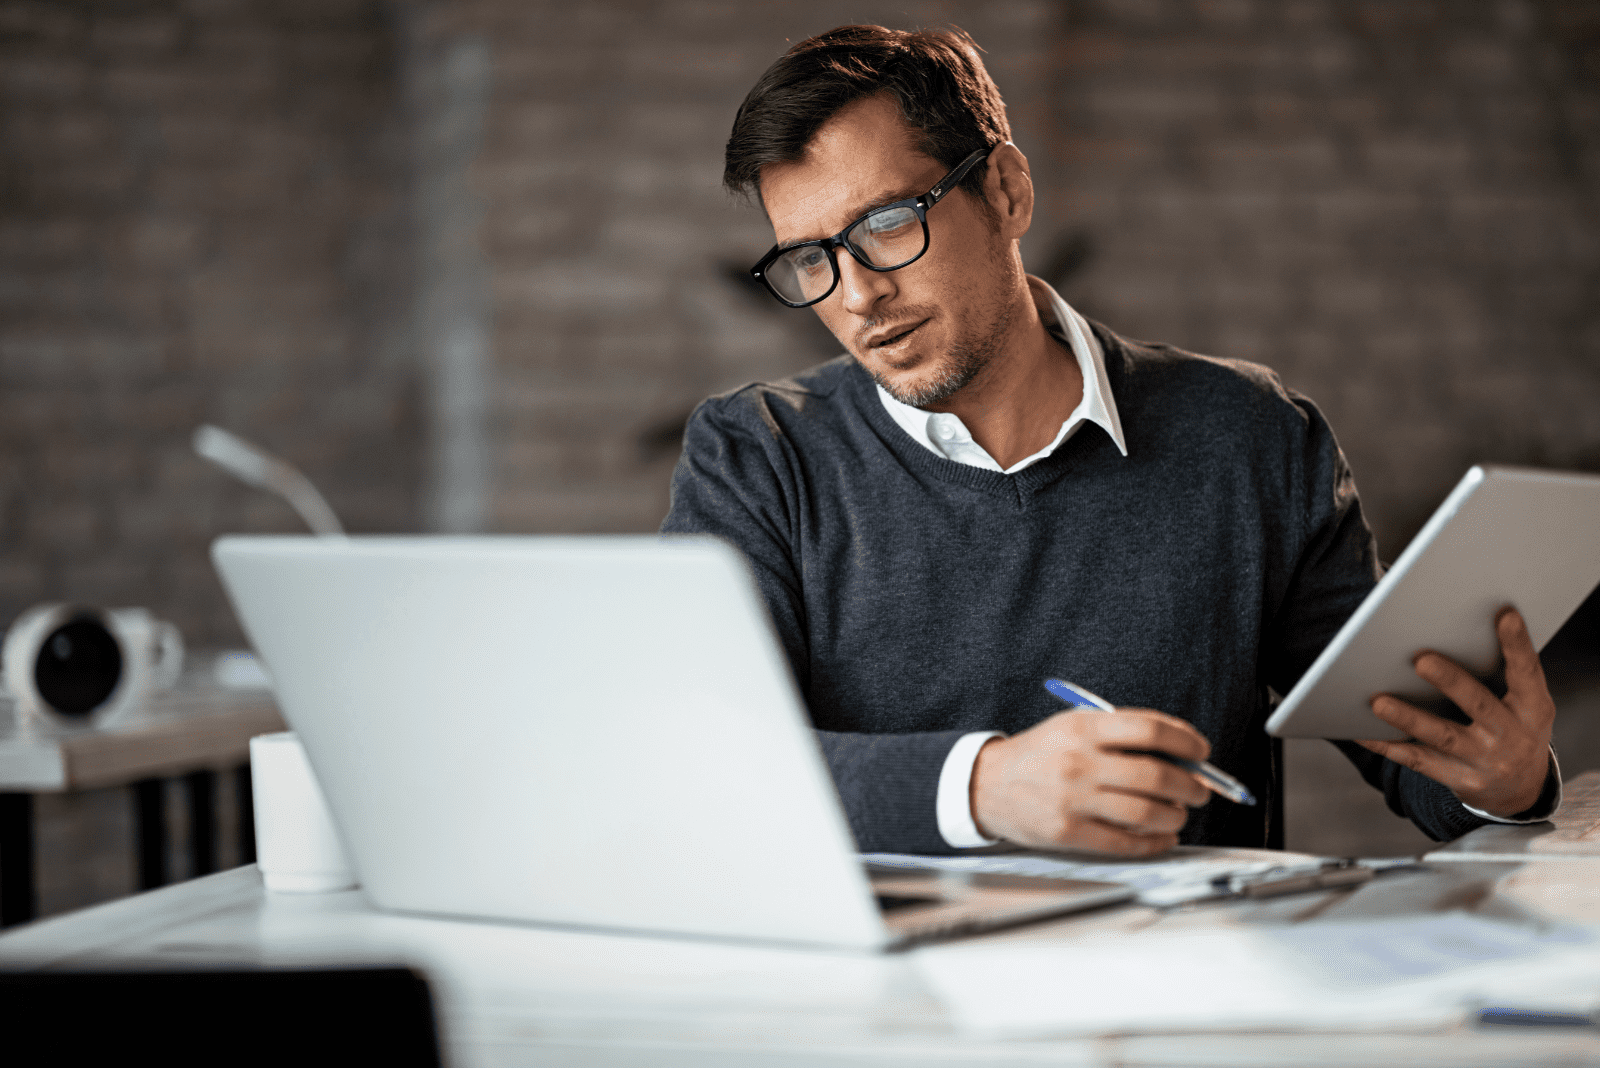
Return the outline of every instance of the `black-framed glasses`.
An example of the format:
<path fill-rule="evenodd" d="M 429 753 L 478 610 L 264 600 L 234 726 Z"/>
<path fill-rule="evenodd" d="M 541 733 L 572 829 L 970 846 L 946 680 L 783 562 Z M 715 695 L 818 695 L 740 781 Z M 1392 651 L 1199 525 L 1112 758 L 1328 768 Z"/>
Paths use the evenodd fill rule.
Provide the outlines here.
<path fill-rule="evenodd" d="M 845 247 L 857 262 L 871 271 L 886 272 L 900 269 L 918 260 L 926 251 L 930 240 L 925 213 L 958 185 L 972 167 L 991 153 L 991 147 L 973 152 L 923 195 L 898 201 L 871 210 L 833 236 L 772 249 L 750 270 L 753 277 L 760 280 L 779 301 L 792 308 L 803 308 L 823 300 L 833 292 L 840 278 L 835 249 Z"/>

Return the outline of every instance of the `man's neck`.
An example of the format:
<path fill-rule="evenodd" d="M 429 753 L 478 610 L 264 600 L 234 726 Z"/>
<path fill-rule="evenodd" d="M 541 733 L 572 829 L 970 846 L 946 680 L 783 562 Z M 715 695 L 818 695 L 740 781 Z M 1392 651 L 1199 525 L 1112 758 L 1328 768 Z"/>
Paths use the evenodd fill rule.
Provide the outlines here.
<path fill-rule="evenodd" d="M 945 401 L 928 406 L 927 410 L 952 413 L 959 417 L 974 439 L 1004 470 L 1049 445 L 1083 398 L 1084 384 L 1079 364 L 1067 347 L 1057 340 L 1043 323 L 1026 284 L 1012 324 L 995 356 L 967 386 Z"/>

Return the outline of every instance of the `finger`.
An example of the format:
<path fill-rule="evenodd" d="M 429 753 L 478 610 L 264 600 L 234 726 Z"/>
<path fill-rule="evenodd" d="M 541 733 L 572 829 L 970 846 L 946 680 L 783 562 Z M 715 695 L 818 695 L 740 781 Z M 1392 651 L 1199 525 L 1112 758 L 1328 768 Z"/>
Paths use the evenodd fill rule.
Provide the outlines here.
<path fill-rule="evenodd" d="M 1498 726 L 1497 721 L 1507 719 L 1511 714 L 1496 695 L 1463 668 L 1445 656 L 1432 652 L 1425 652 L 1417 657 L 1414 666 L 1416 674 L 1433 685 L 1465 712 L 1475 724 L 1484 724 L 1492 729 Z"/>
<path fill-rule="evenodd" d="M 1105 768 L 1102 783 L 1105 787 L 1193 807 L 1207 804 L 1211 793 L 1189 772 L 1155 757 L 1138 754 L 1121 754 L 1119 759 L 1109 761 Z"/>
<path fill-rule="evenodd" d="M 1448 784 L 1458 766 L 1455 762 L 1424 746 L 1401 742 L 1358 740 L 1358 744 L 1396 763 L 1409 768 L 1437 781 Z"/>
<path fill-rule="evenodd" d="M 1470 745 L 1470 738 L 1465 728 L 1414 706 L 1391 695 L 1382 694 L 1372 700 L 1371 709 L 1379 718 L 1401 730 L 1417 741 L 1446 754 L 1459 755 Z"/>
<path fill-rule="evenodd" d="M 1176 833 L 1187 822 L 1188 810 L 1183 806 L 1143 796 L 1108 790 L 1103 790 L 1096 793 L 1084 806 L 1084 810 L 1107 823 L 1141 834 Z"/>
<path fill-rule="evenodd" d="M 1154 750 L 1193 760 L 1203 760 L 1210 755 L 1210 744 L 1200 732 L 1187 722 L 1157 711 L 1144 709 L 1124 709 L 1118 715 L 1097 717 L 1094 726 L 1095 737 L 1103 747 Z"/>
<path fill-rule="evenodd" d="M 1538 653 L 1534 646 L 1523 618 L 1515 608 L 1507 607 L 1496 618 L 1496 629 L 1506 664 L 1507 697 L 1515 710 L 1519 711 L 1530 705 L 1538 705 L 1548 700 L 1548 688 Z"/>

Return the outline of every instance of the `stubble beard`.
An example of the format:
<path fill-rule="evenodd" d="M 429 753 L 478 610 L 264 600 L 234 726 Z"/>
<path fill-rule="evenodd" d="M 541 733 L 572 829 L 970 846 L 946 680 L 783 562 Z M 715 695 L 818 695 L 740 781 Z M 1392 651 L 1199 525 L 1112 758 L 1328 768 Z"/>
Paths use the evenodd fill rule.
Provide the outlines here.
<path fill-rule="evenodd" d="M 931 378 L 911 388 L 897 387 L 881 372 L 868 368 L 869 374 L 894 399 L 911 407 L 924 408 L 945 401 L 969 385 L 993 360 L 1012 324 L 1013 314 L 1010 306 L 1005 306 L 978 330 L 964 332 L 957 337 L 954 344 L 938 361 Z"/>

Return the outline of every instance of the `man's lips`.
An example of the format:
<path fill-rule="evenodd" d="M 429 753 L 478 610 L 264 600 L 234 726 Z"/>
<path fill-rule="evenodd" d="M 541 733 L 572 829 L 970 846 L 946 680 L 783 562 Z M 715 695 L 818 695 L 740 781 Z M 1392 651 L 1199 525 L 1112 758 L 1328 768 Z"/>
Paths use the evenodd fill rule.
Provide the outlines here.
<path fill-rule="evenodd" d="M 863 336 L 862 340 L 864 348 L 871 349 L 886 347 L 896 344 L 924 324 L 928 320 L 924 319 L 916 322 L 881 328 Z"/>

